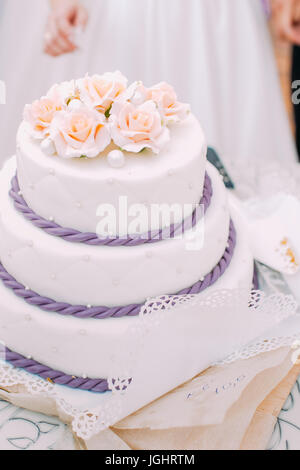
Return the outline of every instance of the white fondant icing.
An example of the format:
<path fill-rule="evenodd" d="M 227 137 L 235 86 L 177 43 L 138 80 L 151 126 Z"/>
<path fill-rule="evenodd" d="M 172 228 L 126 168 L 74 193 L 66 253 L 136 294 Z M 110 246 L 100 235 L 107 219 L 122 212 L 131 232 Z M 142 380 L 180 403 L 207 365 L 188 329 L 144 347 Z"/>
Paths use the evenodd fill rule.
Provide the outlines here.
<path fill-rule="evenodd" d="M 103 305 L 112 306 L 143 302 L 146 298 L 168 293 L 172 294 L 191 286 L 215 267 L 224 253 L 228 238 L 229 211 L 224 211 L 222 207 L 227 198 L 227 193 L 215 169 L 209 163 L 207 168 L 212 181 L 214 194 L 204 220 L 205 235 L 203 249 L 188 251 L 187 244 L 191 232 L 186 231 L 183 238 L 167 240 L 149 245 L 130 247 L 89 246 L 84 244 L 75 244 L 50 235 L 35 226 L 16 211 L 8 194 L 11 179 L 15 171 L 15 163 L 13 159 L 6 163 L 0 177 L 0 199 L 3 215 L 0 225 L 0 258 L 7 271 L 24 285 L 29 285 L 31 289 L 41 295 L 63 302 L 84 305 L 91 304 L 97 306 Z M 183 271 L 181 276 L 176 275 L 176 270 L 179 265 Z M 34 247 L 28 247 L 28 240 L 34 240 Z M 55 283 L 50 279 L 53 273 L 58 277 Z M 152 253 L 151 259 L 146 256 L 150 249 Z M 10 259 L 7 255 L 10 251 L 13 255 Z M 202 228 L 202 221 L 197 228 Z M 89 256 L 89 262 L 85 261 Z"/>
<path fill-rule="evenodd" d="M 91 378 L 105 378 L 111 375 L 117 364 L 122 363 L 121 358 L 134 348 L 132 335 L 127 335 L 128 329 L 133 326 L 139 321 L 138 317 L 127 317 L 102 320 L 84 319 L 78 319 L 71 317 L 66 317 L 53 313 L 42 312 L 39 308 L 28 305 L 21 299 L 16 296 L 0 282 L 1 314 L 0 318 L 1 338 L 9 348 L 25 356 L 31 355 L 33 359 L 54 369 L 76 376 L 86 375 Z M 238 218 L 233 218 L 237 229 L 237 247 L 232 261 L 228 269 L 215 285 L 199 295 L 204 296 L 216 290 L 242 288 L 251 290 L 253 271 L 253 260 L 242 228 Z M 187 318 L 187 311 L 183 309 L 181 315 L 171 316 L 172 329 L 178 330 L 178 342 L 182 343 L 182 332 L 188 331 L 187 341 L 191 352 L 199 340 L 199 333 L 200 323 L 205 324 L 204 319 L 200 321 L 199 317 L 200 313 L 196 316 L 197 322 L 193 326 Z M 143 358 L 143 366 L 148 369 L 153 362 L 153 351 L 164 350 L 168 336 L 168 324 L 164 323 L 164 329 L 154 334 L 152 347 L 147 348 L 148 353 Z M 199 372 L 201 358 L 194 357 L 190 360 L 195 366 L 195 373 Z M 183 363 L 180 367 L 180 380 L 185 367 Z M 59 354 L 53 352 L 53 346 L 59 350 Z M 28 314 L 31 318 L 30 322 L 25 321 Z M 206 313 L 201 311 L 201 318 Z"/>
<path fill-rule="evenodd" d="M 46 218 L 51 214 L 59 225 L 87 232 L 95 232 L 99 218 L 96 211 L 100 204 L 110 204 L 117 209 L 118 218 L 119 196 L 127 196 L 128 207 L 148 200 L 147 210 L 150 210 L 149 204 L 197 204 L 202 194 L 205 168 L 206 145 L 203 133 L 196 118 L 190 115 L 184 122 L 171 126 L 171 140 L 158 156 L 149 151 L 138 154 L 127 153 L 125 166 L 116 171 L 107 164 L 106 156 L 114 147 L 110 146 L 100 157 L 93 159 L 64 159 L 46 155 L 41 149 L 39 144 L 31 139 L 24 123 L 20 126 L 17 139 L 20 147 L 17 153 L 18 176 L 20 187 L 29 206 L 39 215 Z M 84 209 L 79 216 L 76 204 L 79 200 Z M 175 174 L 170 178 L 166 177 L 171 167 Z M 35 192 L 29 191 L 29 184 L 35 184 Z M 193 183 L 193 190 L 189 188 L 187 182 Z M 147 231 L 150 227 L 146 224 L 143 231 Z M 153 229 L 160 228 L 153 225 Z"/>

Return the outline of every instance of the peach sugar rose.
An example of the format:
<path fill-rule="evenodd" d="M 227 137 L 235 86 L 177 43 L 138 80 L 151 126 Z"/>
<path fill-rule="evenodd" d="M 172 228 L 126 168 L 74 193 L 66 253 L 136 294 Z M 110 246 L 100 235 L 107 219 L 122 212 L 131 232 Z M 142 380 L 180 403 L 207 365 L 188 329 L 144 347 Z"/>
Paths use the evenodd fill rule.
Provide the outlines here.
<path fill-rule="evenodd" d="M 95 108 L 98 112 L 104 113 L 108 111 L 111 106 L 124 92 L 127 87 L 127 80 L 119 71 L 114 73 L 107 73 L 101 76 L 99 75 L 95 75 L 91 77 L 87 76 L 77 82 L 82 102 L 86 104 L 87 106 Z"/>
<path fill-rule="evenodd" d="M 158 153 L 161 149 L 170 139 L 170 134 L 168 129 L 163 126 L 162 119 L 156 105 L 153 101 L 147 101 L 141 105 L 137 106 L 127 102 L 126 104 L 116 102 L 112 107 L 110 120 L 111 124 L 111 133 L 114 143 L 126 151 L 137 153 L 141 151 L 145 148 L 150 148 L 154 153 Z"/>
<path fill-rule="evenodd" d="M 50 135 L 55 145 L 58 155 L 64 158 L 84 157 L 93 158 L 97 156 L 110 144 L 111 140 L 110 133 L 102 115 L 93 110 L 89 110 L 86 106 L 74 111 L 62 111 L 57 113 L 52 123 Z"/>
<path fill-rule="evenodd" d="M 38 139 L 42 139 L 48 135 L 50 126 L 54 117 L 57 112 L 61 110 L 61 106 L 58 102 L 47 97 L 45 97 L 35 101 L 30 105 L 26 105 L 24 112 L 24 120 L 30 124 L 31 129 L 31 133 L 33 137 Z"/>
<path fill-rule="evenodd" d="M 190 111 L 190 106 L 186 104 L 179 102 L 174 88 L 165 82 L 162 82 L 149 89 L 149 99 L 153 100 L 157 104 L 159 109 L 161 113 L 164 117 L 167 122 L 178 122 L 184 120 Z"/>

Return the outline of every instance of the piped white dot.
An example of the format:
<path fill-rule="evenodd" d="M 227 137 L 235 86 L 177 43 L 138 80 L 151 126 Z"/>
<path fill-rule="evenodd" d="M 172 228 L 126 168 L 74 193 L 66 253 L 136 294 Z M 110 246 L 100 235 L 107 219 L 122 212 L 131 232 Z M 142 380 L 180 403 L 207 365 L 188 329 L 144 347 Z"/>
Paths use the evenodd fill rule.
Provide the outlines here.
<path fill-rule="evenodd" d="M 82 377 L 82 378 L 86 380 L 87 378 L 87 374 L 83 374 Z"/>
<path fill-rule="evenodd" d="M 30 291 L 30 287 L 26 286 L 25 289 L 26 291 Z"/>
<path fill-rule="evenodd" d="M 19 191 L 18 194 L 20 196 L 24 195 L 23 194 L 22 191 Z"/>
<path fill-rule="evenodd" d="M 81 336 L 86 336 L 87 335 L 87 331 L 85 330 L 80 330 L 79 333 Z"/>
<path fill-rule="evenodd" d="M 114 179 L 113 178 L 109 178 L 107 181 L 109 185 L 113 185 L 114 183 Z"/>
<path fill-rule="evenodd" d="M 113 281 L 113 285 L 116 287 L 120 285 L 120 280 L 118 279 L 114 279 Z"/>
<path fill-rule="evenodd" d="M 200 280 L 200 282 L 204 282 L 205 278 L 206 277 L 201 277 Z"/>
<path fill-rule="evenodd" d="M 92 307 L 92 305 L 88 304 L 87 307 L 89 309 L 93 308 Z"/>
<path fill-rule="evenodd" d="M 56 274 L 52 274 L 51 277 L 52 280 L 56 280 L 57 278 Z"/>
<path fill-rule="evenodd" d="M 54 174 L 55 176 L 55 170 L 52 168 L 49 169 L 49 174 L 53 176 Z"/>
<path fill-rule="evenodd" d="M 91 258 L 90 257 L 89 255 L 85 255 L 83 258 L 83 259 L 85 262 L 89 262 Z"/>
<path fill-rule="evenodd" d="M 82 204 L 80 202 L 76 202 L 76 206 L 78 209 L 82 208 Z"/>
<path fill-rule="evenodd" d="M 50 222 L 54 222 L 54 217 L 52 216 L 50 216 L 49 219 Z"/>
<path fill-rule="evenodd" d="M 55 347 L 53 347 L 52 350 L 53 353 L 57 353 L 58 351 L 59 350 Z"/>
<path fill-rule="evenodd" d="M 28 360 L 32 360 L 32 356 L 30 355 L 28 355 L 27 358 Z"/>

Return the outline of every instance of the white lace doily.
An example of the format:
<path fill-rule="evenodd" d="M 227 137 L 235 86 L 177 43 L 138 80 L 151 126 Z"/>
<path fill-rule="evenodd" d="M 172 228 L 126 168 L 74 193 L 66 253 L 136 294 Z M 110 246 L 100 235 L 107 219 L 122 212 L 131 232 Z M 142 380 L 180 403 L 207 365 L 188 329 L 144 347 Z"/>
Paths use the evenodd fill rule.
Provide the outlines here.
<path fill-rule="evenodd" d="M 69 390 L 65 387 L 55 385 L 25 372 L 14 368 L 6 363 L 0 361 L 0 387 L 4 390 L 8 389 L 13 391 L 15 386 L 21 386 L 31 395 L 51 398 L 61 414 L 67 416 L 72 423 L 73 430 L 80 438 L 89 439 L 103 430 L 111 426 L 125 417 L 126 401 L 131 385 L 131 379 L 134 375 L 142 350 L 147 340 L 147 334 L 158 331 L 173 313 L 175 308 L 193 309 L 205 309 L 205 315 L 212 315 L 217 311 L 222 311 L 224 318 L 234 309 L 239 316 L 246 312 L 256 322 L 257 332 L 260 332 L 260 322 L 270 326 L 271 331 L 257 339 L 242 347 L 237 351 L 232 351 L 231 355 L 218 364 L 230 363 L 239 359 L 244 359 L 285 346 L 292 346 L 296 340 L 300 340 L 300 317 L 296 314 L 298 306 L 293 297 L 280 294 L 268 296 L 259 290 L 252 293 L 250 299 L 247 292 L 243 290 L 225 290 L 216 292 L 205 297 L 196 295 L 178 296 L 171 297 L 165 296 L 148 300 L 141 312 L 139 320 L 134 328 L 129 329 L 128 334 L 132 336 L 136 346 L 134 351 L 129 352 L 127 357 L 123 358 L 124 372 L 123 377 L 109 377 L 109 384 L 112 391 L 101 395 L 93 394 L 86 392 Z M 294 321 L 294 326 L 287 325 L 286 335 L 272 336 L 272 328 L 283 324 Z"/>

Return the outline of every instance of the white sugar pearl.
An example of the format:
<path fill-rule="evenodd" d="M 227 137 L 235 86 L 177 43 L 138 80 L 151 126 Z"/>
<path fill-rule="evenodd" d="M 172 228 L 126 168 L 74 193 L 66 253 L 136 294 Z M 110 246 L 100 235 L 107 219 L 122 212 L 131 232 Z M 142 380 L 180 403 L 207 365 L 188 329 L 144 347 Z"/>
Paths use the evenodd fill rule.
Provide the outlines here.
<path fill-rule="evenodd" d="M 79 202 L 76 202 L 76 206 L 79 210 L 82 206 L 83 205 Z"/>
<path fill-rule="evenodd" d="M 125 158 L 124 153 L 120 150 L 112 150 L 107 156 L 107 160 L 109 164 L 112 168 L 120 168 L 124 166 L 125 164 Z"/>
<path fill-rule="evenodd" d="M 46 155 L 51 156 L 55 154 L 56 153 L 56 149 L 54 143 L 50 137 L 47 137 L 49 138 L 44 139 L 41 144 L 41 149 Z"/>
<path fill-rule="evenodd" d="M 57 278 L 58 277 L 54 274 L 52 274 L 51 277 L 52 280 L 56 280 Z"/>
<path fill-rule="evenodd" d="M 72 99 L 69 104 L 68 107 L 68 109 L 76 111 L 77 110 L 81 109 L 83 105 L 81 101 L 77 99 Z"/>
<path fill-rule="evenodd" d="M 50 216 L 49 219 L 50 222 L 53 222 L 54 221 L 54 217 L 52 216 Z"/>

